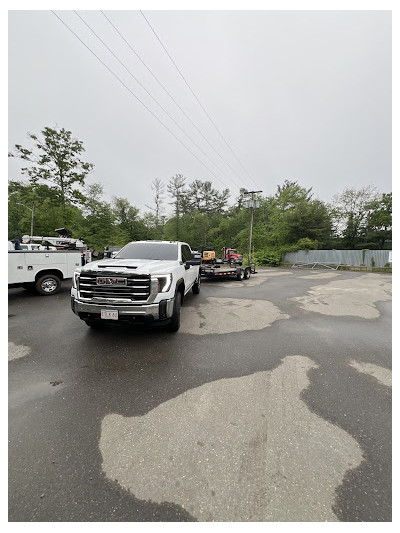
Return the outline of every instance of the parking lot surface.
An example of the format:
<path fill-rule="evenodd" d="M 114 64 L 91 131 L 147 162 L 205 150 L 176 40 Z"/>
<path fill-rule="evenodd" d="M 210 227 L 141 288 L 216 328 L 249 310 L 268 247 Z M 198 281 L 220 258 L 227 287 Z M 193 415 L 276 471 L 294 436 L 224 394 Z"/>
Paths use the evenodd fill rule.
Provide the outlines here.
<path fill-rule="evenodd" d="M 188 295 L 182 308 L 181 329 L 174 335 L 160 328 L 106 326 L 101 330 L 91 330 L 70 310 L 69 283 L 64 281 L 60 294 L 45 298 L 20 289 L 9 289 L 9 521 L 391 521 L 391 275 L 263 268 L 248 281 L 203 280 L 200 295 Z"/>

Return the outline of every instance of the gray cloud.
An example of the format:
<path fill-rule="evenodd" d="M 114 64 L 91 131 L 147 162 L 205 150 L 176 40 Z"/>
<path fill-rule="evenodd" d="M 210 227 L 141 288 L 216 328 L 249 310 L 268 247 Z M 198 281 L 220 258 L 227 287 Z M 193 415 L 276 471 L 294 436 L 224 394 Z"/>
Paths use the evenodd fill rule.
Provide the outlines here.
<path fill-rule="evenodd" d="M 146 13 L 153 26 L 203 104 L 264 194 L 272 194 L 284 178 L 297 179 L 304 186 L 313 188 L 316 195 L 326 201 L 347 186 L 375 185 L 382 192 L 391 191 L 391 12 L 384 11 L 154 11 Z M 95 52 L 219 177 L 219 182 L 172 137 L 57 19 L 50 11 L 11 11 L 9 17 L 9 146 L 26 143 L 26 132 L 38 132 L 45 126 L 57 125 L 69 129 L 85 143 L 87 160 L 96 165 L 90 180 L 102 182 L 108 200 L 114 194 L 126 197 L 141 209 L 153 199 L 149 183 L 155 178 L 167 179 L 179 171 L 190 179 L 211 179 L 217 188 L 232 187 L 232 182 L 205 158 L 161 111 L 118 62 L 110 55 L 72 11 L 57 12 Z M 107 12 L 108 16 L 230 165 L 235 168 L 240 180 L 218 158 L 123 42 L 99 11 L 79 13 L 205 152 L 238 183 L 247 188 L 255 187 L 221 140 L 177 73 L 139 12 Z M 18 162 L 10 161 L 10 179 L 20 177 Z"/>

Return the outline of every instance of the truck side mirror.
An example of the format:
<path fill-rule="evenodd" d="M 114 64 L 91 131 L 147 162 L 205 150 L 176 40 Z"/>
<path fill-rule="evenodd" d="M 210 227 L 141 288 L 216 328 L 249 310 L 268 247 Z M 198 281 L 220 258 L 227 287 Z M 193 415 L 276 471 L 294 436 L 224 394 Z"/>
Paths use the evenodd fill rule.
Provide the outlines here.
<path fill-rule="evenodd" d="M 189 264 L 192 265 L 201 265 L 201 254 L 197 252 L 195 252 L 191 254 L 191 260 L 189 260 Z"/>

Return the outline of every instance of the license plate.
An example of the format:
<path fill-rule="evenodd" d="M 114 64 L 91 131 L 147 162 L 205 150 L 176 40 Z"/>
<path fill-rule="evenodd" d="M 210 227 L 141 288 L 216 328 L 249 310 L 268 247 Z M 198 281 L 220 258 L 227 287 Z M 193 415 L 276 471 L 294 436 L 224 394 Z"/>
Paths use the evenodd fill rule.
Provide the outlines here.
<path fill-rule="evenodd" d="M 101 319 L 116 320 L 118 320 L 118 311 L 110 310 L 101 310 Z"/>
<path fill-rule="evenodd" d="M 99 285 L 121 285 L 126 286 L 127 284 L 127 279 L 125 278 L 119 278 L 103 277 L 99 277 L 97 278 L 96 279 L 96 284 Z"/>

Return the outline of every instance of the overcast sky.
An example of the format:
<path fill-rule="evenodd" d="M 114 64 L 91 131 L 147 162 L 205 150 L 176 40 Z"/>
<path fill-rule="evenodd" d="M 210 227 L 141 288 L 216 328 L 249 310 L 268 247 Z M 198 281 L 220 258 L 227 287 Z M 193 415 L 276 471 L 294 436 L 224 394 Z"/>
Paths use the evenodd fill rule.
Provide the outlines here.
<path fill-rule="evenodd" d="M 75 32 L 76 36 L 50 11 L 11 11 L 9 15 L 9 150 L 17 143 L 30 147 L 26 132 L 37 133 L 46 126 L 65 128 L 85 144 L 84 159 L 96 166 L 87 183 L 101 182 L 108 202 L 114 195 L 124 197 L 143 211 L 152 201 L 151 181 L 157 178 L 167 181 L 179 172 L 191 180 L 211 180 L 217 189 L 230 188 L 234 199 L 240 187 L 262 190 L 264 195 L 273 194 L 284 179 L 298 180 L 302 186 L 313 189 L 315 196 L 327 202 L 346 187 L 376 186 L 380 192 L 391 192 L 391 11 L 143 11 L 151 25 L 197 97 L 227 142 L 227 146 L 194 97 L 139 11 L 105 11 L 113 27 L 100 11 L 78 11 L 80 16 L 114 53 L 115 58 L 73 11 L 56 11 L 57 15 Z M 20 163 L 10 159 L 10 179 L 21 179 Z M 136 52 L 187 115 L 183 114 L 131 49 Z M 162 121 L 169 131 L 136 99 L 134 94 Z M 133 75 L 145 86 L 154 99 L 134 80 Z M 102 60 L 103 65 L 79 39 Z M 175 137 L 190 149 L 191 154 Z"/>

